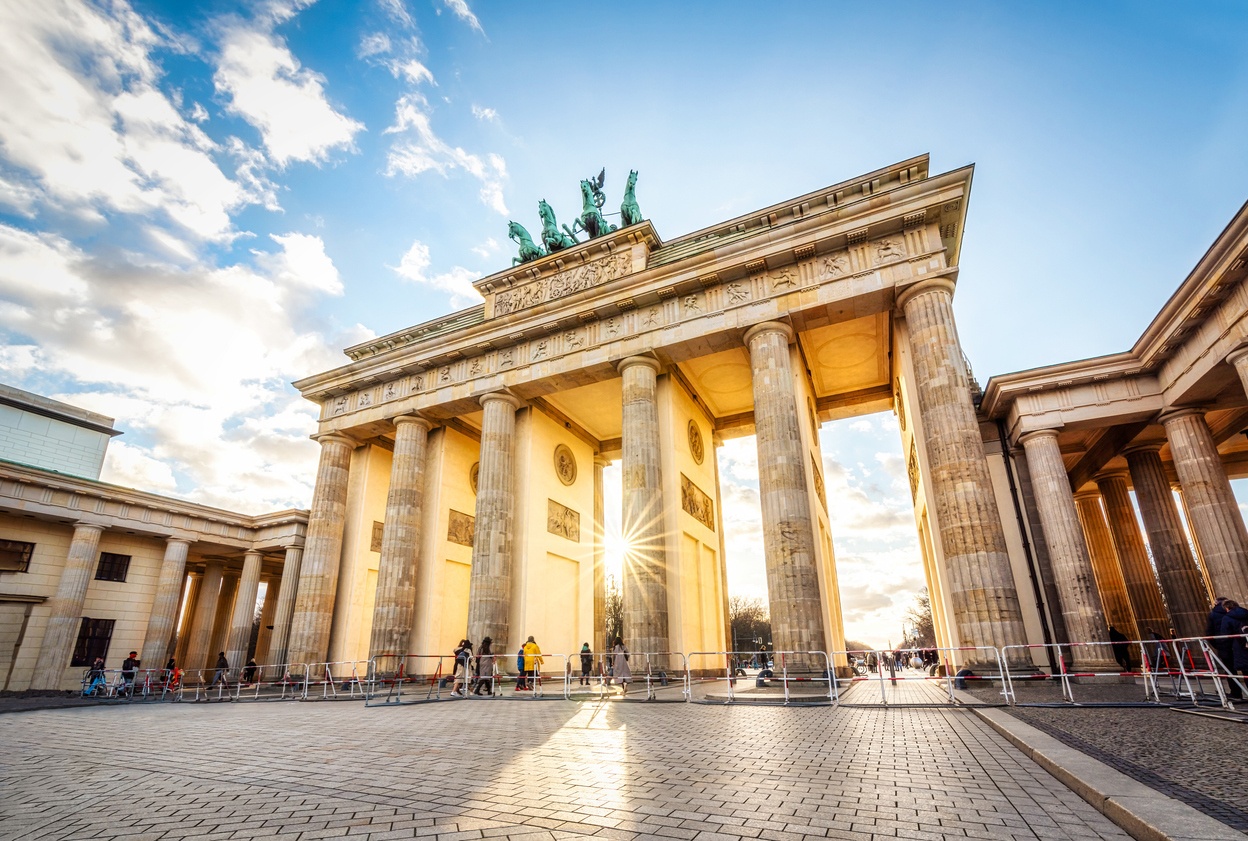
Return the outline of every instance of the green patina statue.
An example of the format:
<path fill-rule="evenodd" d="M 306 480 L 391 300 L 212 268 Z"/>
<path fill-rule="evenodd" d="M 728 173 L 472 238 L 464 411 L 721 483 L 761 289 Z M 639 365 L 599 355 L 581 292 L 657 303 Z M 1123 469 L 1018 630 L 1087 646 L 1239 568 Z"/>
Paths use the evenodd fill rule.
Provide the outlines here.
<path fill-rule="evenodd" d="M 557 224 L 554 211 L 544 199 L 538 202 L 539 215 L 542 222 L 542 241 L 549 253 L 553 253 L 579 244 L 575 238 L 561 231 Z"/>
<path fill-rule="evenodd" d="M 627 180 L 623 201 L 620 208 L 621 216 L 621 226 L 625 227 L 640 223 L 644 220 L 635 196 L 635 190 L 638 174 L 637 170 L 631 170 Z"/>
<path fill-rule="evenodd" d="M 508 236 L 519 244 L 519 256 L 514 258 L 511 265 L 526 263 L 537 259 L 546 256 L 546 252 L 534 243 L 528 231 L 521 225 L 511 220 L 508 227 Z"/>
<path fill-rule="evenodd" d="M 564 229 L 570 236 L 575 236 L 577 231 L 584 231 L 591 239 L 616 230 L 616 226 L 607 223 L 601 213 L 600 208 L 606 199 L 601 192 L 601 188 L 605 175 L 605 171 L 595 180 L 584 180 L 580 181 L 583 203 L 582 214 L 570 230 L 564 225 Z"/>

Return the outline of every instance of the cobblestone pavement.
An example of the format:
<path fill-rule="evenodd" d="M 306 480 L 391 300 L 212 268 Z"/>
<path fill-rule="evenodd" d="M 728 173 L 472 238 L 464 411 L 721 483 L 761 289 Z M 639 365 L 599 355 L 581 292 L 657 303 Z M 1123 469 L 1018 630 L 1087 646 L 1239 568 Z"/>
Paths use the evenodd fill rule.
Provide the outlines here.
<path fill-rule="evenodd" d="M 1243 751 L 1244 723 L 1221 721 L 1157 707 L 1086 708 L 1011 708 L 1008 712 L 1075 748 L 1160 791 L 1241 830 L 1248 830 L 1248 811 L 1245 807 L 1244 789 L 1248 774 L 1248 759 Z"/>
<path fill-rule="evenodd" d="M 521 835 L 532 840 L 593 835 L 600 838 L 763 839 L 1049 839 L 1127 838 L 1119 829 L 966 711 L 923 709 L 809 709 L 482 700 L 383 708 L 332 702 L 137 706 L 13 713 L 0 716 L 0 839 L 88 839 L 269 838 L 280 839 L 437 837 L 446 841 Z"/>

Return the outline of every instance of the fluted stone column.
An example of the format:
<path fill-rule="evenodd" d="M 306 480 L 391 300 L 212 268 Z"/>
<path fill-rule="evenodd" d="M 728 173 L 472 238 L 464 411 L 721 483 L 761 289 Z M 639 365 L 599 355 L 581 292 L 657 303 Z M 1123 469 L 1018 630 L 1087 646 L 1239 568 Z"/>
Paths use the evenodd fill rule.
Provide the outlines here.
<path fill-rule="evenodd" d="M 1232 598 L 1248 598 L 1248 533 L 1202 410 L 1187 409 L 1164 414 L 1161 419 L 1165 428 L 1175 469 L 1180 481 L 1189 524 L 1203 560 L 1215 595 L 1225 595 Z"/>
<path fill-rule="evenodd" d="M 316 437 L 322 447 L 312 502 L 290 635 L 288 659 L 294 663 L 307 664 L 324 662 L 327 655 L 340 565 L 351 456 L 356 442 L 345 435 L 331 433 Z"/>
<path fill-rule="evenodd" d="M 405 655 L 414 620 L 417 578 L 420 564 L 421 534 L 428 432 L 433 426 L 428 420 L 415 416 L 401 416 L 394 419 L 396 434 L 380 556 L 370 644 L 371 655 Z"/>
<path fill-rule="evenodd" d="M 184 667 L 187 662 L 186 658 L 192 633 L 194 618 L 196 614 L 202 579 L 202 572 L 191 572 L 188 577 L 187 593 L 185 597 L 185 609 L 174 652 L 177 665 Z"/>
<path fill-rule="evenodd" d="M 224 575 L 224 564 L 219 561 L 207 561 L 199 585 L 194 614 L 191 620 L 185 659 L 181 666 L 188 671 L 204 669 L 207 664 L 214 623 Z"/>
<path fill-rule="evenodd" d="M 667 572 L 661 472 L 661 442 L 657 405 L 657 377 L 660 367 L 656 359 L 645 357 L 629 357 L 618 363 L 622 380 L 622 529 L 627 548 L 624 560 L 622 593 L 624 633 L 628 647 L 635 652 L 665 652 L 669 650 Z"/>
<path fill-rule="evenodd" d="M 1127 473 L 1123 471 L 1112 471 L 1096 475 L 1095 480 L 1104 502 L 1106 516 L 1140 638 L 1146 639 L 1150 628 L 1163 635 L 1172 624 L 1162 600 L 1158 583 L 1145 546 L 1127 484 Z"/>
<path fill-rule="evenodd" d="M 103 526 L 79 522 L 75 527 L 65 563 L 55 593 L 47 602 L 48 620 L 31 683 L 31 690 L 58 690 L 72 656 L 81 624 L 83 607 L 87 591 L 98 557 L 98 549 Z"/>
<path fill-rule="evenodd" d="M 166 548 L 159 575 L 154 599 L 141 652 L 141 660 L 146 668 L 163 668 L 169 654 L 169 647 L 174 631 L 186 576 L 185 568 L 190 546 L 190 540 L 171 537 L 166 540 Z"/>
<path fill-rule="evenodd" d="M 501 654 L 510 651 L 509 620 L 513 550 L 513 527 L 516 503 L 514 479 L 514 450 L 515 416 L 522 403 L 514 397 L 502 391 L 481 396 L 483 412 L 468 618 L 468 636 L 476 645 L 486 636 L 492 637 L 492 649 Z"/>
<path fill-rule="evenodd" d="M 1097 589 L 1090 557 L 1058 443 L 1058 431 L 1049 429 L 1029 433 L 1021 437 L 1036 495 L 1036 500 L 1045 534 L 1066 628 L 1073 642 L 1109 643 L 1104 609 Z M 1075 671 L 1118 671 L 1108 644 L 1070 648 Z"/>
<path fill-rule="evenodd" d="M 1183 520 L 1187 525 L 1189 536 L 1189 549 L 1193 552 L 1196 565 L 1205 588 L 1206 595 L 1212 604 L 1215 595 L 1199 542 L 1193 538 L 1192 518 L 1181 483 L 1176 481 L 1171 483 L 1171 491 L 1176 500 Z"/>
<path fill-rule="evenodd" d="M 255 605 L 257 598 L 263 555 L 255 550 L 245 553 L 243 568 L 234 602 L 227 645 L 225 650 L 228 661 L 233 670 L 241 669 L 247 660 L 251 633 L 255 617 Z"/>
<path fill-rule="evenodd" d="M 750 350 L 758 463 L 759 486 L 772 635 L 776 651 L 802 652 L 827 650 L 818 579 L 818 565 L 807 474 L 809 459 L 801 437 L 789 345 L 795 334 L 787 324 L 766 321 L 747 330 L 744 340 Z"/>
<path fill-rule="evenodd" d="M 923 281 L 905 290 L 897 301 L 906 318 L 915 377 L 914 390 L 918 397 L 933 492 L 932 507 L 936 513 L 957 634 L 954 646 L 1002 646 L 1027 642 L 1000 514 L 996 503 L 952 309 L 952 281 L 943 278 Z"/>
<path fill-rule="evenodd" d="M 609 461 L 601 456 L 594 455 L 594 498 L 593 613 L 593 635 L 591 644 L 595 653 L 601 654 L 610 650 L 606 638 L 606 583 L 604 538 L 605 522 L 604 470 L 609 465 Z"/>
<path fill-rule="evenodd" d="M 265 665 L 270 663 L 268 656 L 271 648 L 272 632 L 276 610 L 276 603 L 279 596 L 279 581 L 271 578 L 261 582 L 265 585 L 265 596 L 261 611 L 259 626 L 254 657 L 258 664 Z"/>
<path fill-rule="evenodd" d="M 1108 622 L 1131 640 L 1143 639 L 1136 625 L 1126 587 L 1125 581 L 1102 506 L 1100 493 L 1089 490 L 1076 493 L 1074 498 L 1086 540 L 1097 586 Z"/>
<path fill-rule="evenodd" d="M 288 644 L 298 587 L 303 550 L 303 546 L 287 546 L 273 623 L 274 627 L 270 642 L 269 661 L 273 664 L 288 664 Z"/>
<path fill-rule="evenodd" d="M 213 629 L 208 650 L 208 659 L 207 666 L 214 667 L 217 660 L 218 653 L 225 652 L 229 643 L 233 612 L 240 581 L 239 572 L 227 569 L 224 574 L 217 603 L 217 610 L 214 618 Z"/>
<path fill-rule="evenodd" d="M 1190 552 L 1187 540 L 1159 454 L 1160 444 L 1150 444 L 1129 449 L 1125 453 L 1153 559 L 1173 624 L 1180 636 L 1187 637 L 1203 634 L 1209 607 L 1201 577 Z"/>

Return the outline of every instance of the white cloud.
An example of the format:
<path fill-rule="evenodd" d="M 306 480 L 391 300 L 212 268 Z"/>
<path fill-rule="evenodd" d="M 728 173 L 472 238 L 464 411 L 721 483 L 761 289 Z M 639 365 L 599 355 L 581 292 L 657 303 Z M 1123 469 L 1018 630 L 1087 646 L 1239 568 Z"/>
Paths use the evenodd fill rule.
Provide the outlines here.
<path fill-rule="evenodd" d="M 391 52 L 392 44 L 390 38 L 384 33 L 378 32 L 369 34 L 363 37 L 357 49 L 357 54 L 360 59 Z"/>
<path fill-rule="evenodd" d="M 188 118 L 197 123 L 201 123 L 207 121 L 210 115 L 201 103 L 195 102 L 192 106 L 191 111 Z"/>
<path fill-rule="evenodd" d="M 508 214 L 502 191 L 507 175 L 505 160 L 497 154 L 489 153 L 484 158 L 447 143 L 437 136 L 432 128 L 426 99 L 418 93 L 402 96 L 396 104 L 395 123 L 384 133 L 400 135 L 391 148 L 387 158 L 387 174 L 392 176 L 398 174 L 414 177 L 428 171 L 434 171 L 446 177 L 452 170 L 461 169 L 482 182 L 479 194 L 481 201 L 501 215 Z"/>
<path fill-rule="evenodd" d="M 391 62 L 387 65 L 396 78 L 402 77 L 412 85 L 418 85 L 424 82 L 436 84 L 433 74 L 424 64 L 413 58 Z"/>
<path fill-rule="evenodd" d="M 379 4 L 383 9 L 392 19 L 406 28 L 410 28 L 414 26 L 414 22 L 404 4 L 403 0 L 379 0 Z"/>
<path fill-rule="evenodd" d="M 473 30 L 485 34 L 478 19 L 470 8 L 466 0 L 443 0 L 444 5 L 452 11 L 459 18 L 467 23 Z"/>
<path fill-rule="evenodd" d="M 483 299 L 472 285 L 472 281 L 479 278 L 481 274 L 459 266 L 454 267 L 448 272 L 431 276 L 427 273 L 431 263 L 429 247 L 419 241 L 414 241 L 412 245 L 402 257 L 399 266 L 390 268 L 406 280 L 444 292 L 449 293 L 451 306 L 458 309 L 479 304 Z"/>
<path fill-rule="evenodd" d="M 495 109 L 476 105 L 472 105 L 472 110 L 473 116 L 480 120 L 492 122 L 498 118 L 498 113 Z"/>
<path fill-rule="evenodd" d="M 500 249 L 499 242 L 492 237 L 488 237 L 486 241 L 472 248 L 472 251 L 484 259 L 488 258 L 497 253 Z"/>
<path fill-rule="evenodd" d="M 175 485 L 194 500 L 246 512 L 309 504 L 317 447 L 306 436 L 315 429 L 316 409 L 288 387 L 290 380 L 343 363 L 335 349 L 369 337 L 359 328 L 337 336 L 311 313 L 317 301 L 341 288 L 338 276 L 319 238 L 293 233 L 272 237 L 274 248 L 255 257 L 255 266 L 181 268 L 130 259 L 118 263 L 85 252 L 59 237 L 27 233 L 0 223 L 0 379 L 21 386 L 29 384 L 48 394 L 47 382 L 58 383 L 53 397 L 113 416 L 128 436 L 108 457 L 104 479 L 172 494 Z"/>
<path fill-rule="evenodd" d="M 224 30 L 214 81 L 217 91 L 227 98 L 227 111 L 241 117 L 258 130 L 271 160 L 281 168 L 293 161 L 321 163 L 337 150 L 355 151 L 354 136 L 365 126 L 335 109 L 325 96 L 325 77 L 301 66 L 284 41 L 270 32 L 247 27 L 240 24 Z"/>
<path fill-rule="evenodd" d="M 100 8 L 66 0 L 38 4 L 0 3 L 0 30 L 6 33 L 5 49 L 0 51 L 0 77 L 5 80 L 0 97 L 0 154 L 22 184 L 0 191 L 16 209 L 29 215 L 37 208 L 71 214 L 96 225 L 104 222 L 108 213 L 144 215 L 205 240 L 221 240 L 232 236 L 230 213 L 255 200 L 257 195 L 225 175 L 215 161 L 220 148 L 192 122 L 181 116 L 171 99 L 157 88 L 162 73 L 149 54 L 163 42 L 156 32 L 122 2 Z"/>

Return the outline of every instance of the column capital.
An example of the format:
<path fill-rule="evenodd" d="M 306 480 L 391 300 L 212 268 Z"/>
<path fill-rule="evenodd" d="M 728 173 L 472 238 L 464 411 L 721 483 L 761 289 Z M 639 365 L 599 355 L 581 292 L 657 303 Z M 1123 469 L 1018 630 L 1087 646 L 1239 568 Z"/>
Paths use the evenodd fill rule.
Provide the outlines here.
<path fill-rule="evenodd" d="M 1055 439 L 1058 437 L 1060 430 L 1056 428 L 1047 428 L 1029 431 L 1021 434 L 1017 440 L 1020 445 L 1025 445 L 1028 441 L 1048 437 Z"/>
<path fill-rule="evenodd" d="M 783 334 L 786 338 L 786 343 L 792 343 L 795 338 L 795 332 L 791 326 L 783 322 L 775 321 L 767 321 L 755 325 L 749 328 L 744 334 L 743 339 L 744 344 L 748 347 L 754 337 L 762 334 L 775 332 Z"/>
<path fill-rule="evenodd" d="M 1145 442 L 1130 445 L 1122 450 L 1122 455 L 1127 456 L 1142 452 L 1159 452 L 1166 442 L 1157 441 L 1152 442 Z"/>
<path fill-rule="evenodd" d="M 422 426 L 428 431 L 434 427 L 434 423 L 426 418 L 415 414 L 403 414 L 395 417 L 391 419 L 391 423 L 397 428 L 401 425 L 408 424 L 414 424 Z"/>
<path fill-rule="evenodd" d="M 605 468 L 610 466 L 611 461 L 599 454 L 595 454 L 593 461 L 595 467 Z"/>
<path fill-rule="evenodd" d="M 1099 500 L 1101 496 L 1100 491 L 1096 489 L 1085 489 L 1074 492 L 1073 496 L 1076 501 L 1083 500 Z"/>
<path fill-rule="evenodd" d="M 251 549 L 245 551 L 244 555 L 244 559 L 253 556 L 263 559 L 263 552 L 257 549 Z"/>
<path fill-rule="evenodd" d="M 1114 479 L 1121 479 L 1128 482 L 1130 481 L 1130 474 L 1128 470 L 1122 469 L 1112 469 L 1098 472 L 1094 475 L 1093 480 L 1099 485 L 1103 481 L 1108 481 Z"/>
<path fill-rule="evenodd" d="M 897 309 L 903 310 L 908 303 L 917 296 L 926 293 L 943 291 L 952 297 L 956 284 L 952 278 L 942 276 L 924 279 L 902 289 L 897 295 L 895 305 Z"/>
<path fill-rule="evenodd" d="M 1248 359 L 1248 344 L 1244 344 L 1231 351 L 1225 358 L 1226 362 L 1237 367 L 1241 361 Z"/>
<path fill-rule="evenodd" d="M 319 433 L 310 436 L 312 440 L 316 441 L 323 446 L 328 443 L 341 443 L 349 446 L 353 449 L 358 445 L 358 441 L 352 437 L 340 431 L 329 431 L 331 432 Z"/>
<path fill-rule="evenodd" d="M 1157 415 L 1157 420 L 1164 425 L 1174 420 L 1193 415 L 1197 415 L 1203 420 L 1207 409 L 1202 407 L 1174 407 L 1165 409 Z"/>
<path fill-rule="evenodd" d="M 524 405 L 522 401 L 510 393 L 503 391 L 497 391 L 484 394 L 479 397 L 479 402 L 483 408 L 490 402 L 504 402 L 511 406 L 514 410 L 518 410 Z"/>
<path fill-rule="evenodd" d="M 93 530 L 101 533 L 106 530 L 106 526 L 101 524 L 93 523 L 85 521 L 78 521 L 74 523 L 74 528 L 76 532 L 80 530 Z"/>
<path fill-rule="evenodd" d="M 171 545 L 179 543 L 186 544 L 188 547 L 195 542 L 193 539 L 182 537 L 174 536 L 166 536 L 166 545 Z"/>
<path fill-rule="evenodd" d="M 662 365 L 657 359 L 647 356 L 629 356 L 619 361 L 616 366 L 618 371 L 623 374 L 625 370 L 633 366 L 642 365 L 652 368 L 656 375 L 662 372 Z"/>

